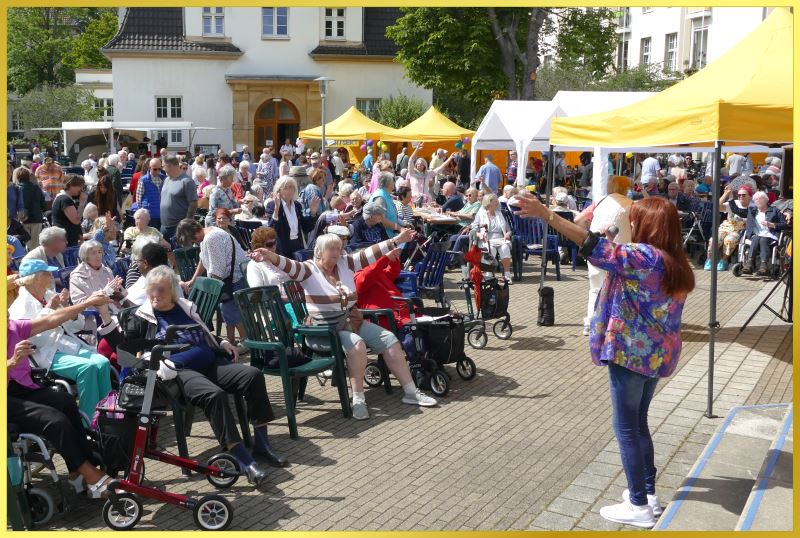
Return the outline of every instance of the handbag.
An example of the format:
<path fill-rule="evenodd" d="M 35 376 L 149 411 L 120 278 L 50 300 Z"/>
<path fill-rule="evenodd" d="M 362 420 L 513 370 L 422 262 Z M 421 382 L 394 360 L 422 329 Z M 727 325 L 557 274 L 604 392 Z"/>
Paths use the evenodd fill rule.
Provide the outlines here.
<path fill-rule="evenodd" d="M 143 404 L 147 378 L 146 374 L 138 373 L 126 377 L 120 386 L 116 404 L 120 408 L 131 411 L 140 411 Z M 162 381 L 157 379 L 151 407 L 154 410 L 163 410 L 167 409 L 170 403 L 171 397 L 169 390 Z"/>
<path fill-rule="evenodd" d="M 222 280 L 223 282 L 223 287 L 219 299 L 220 303 L 224 303 L 233 300 L 233 278 L 235 267 L 235 260 L 236 256 L 235 247 L 235 243 L 233 237 L 231 236 L 232 251 L 230 272 L 228 276 Z"/>

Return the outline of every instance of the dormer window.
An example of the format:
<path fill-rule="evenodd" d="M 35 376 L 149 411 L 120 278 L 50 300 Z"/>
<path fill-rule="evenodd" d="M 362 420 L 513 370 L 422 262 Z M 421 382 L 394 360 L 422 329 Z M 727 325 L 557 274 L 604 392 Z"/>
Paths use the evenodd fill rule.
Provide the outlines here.
<path fill-rule="evenodd" d="M 334 40 L 344 40 L 345 36 L 345 8 L 325 8 L 325 17 L 324 21 L 325 27 L 325 39 Z"/>
<path fill-rule="evenodd" d="M 203 7 L 203 36 L 224 36 L 224 8 L 218 7 L 215 8 Z"/>

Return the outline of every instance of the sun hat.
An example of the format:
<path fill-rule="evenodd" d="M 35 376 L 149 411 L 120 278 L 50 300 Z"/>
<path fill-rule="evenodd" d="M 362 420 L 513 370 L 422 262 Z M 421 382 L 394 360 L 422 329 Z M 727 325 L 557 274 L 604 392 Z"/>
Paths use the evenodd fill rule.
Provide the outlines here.
<path fill-rule="evenodd" d="M 30 259 L 22 262 L 19 271 L 19 276 L 24 277 L 32 275 L 39 272 L 55 272 L 59 271 L 60 267 L 51 266 L 42 260 L 38 259 Z"/>

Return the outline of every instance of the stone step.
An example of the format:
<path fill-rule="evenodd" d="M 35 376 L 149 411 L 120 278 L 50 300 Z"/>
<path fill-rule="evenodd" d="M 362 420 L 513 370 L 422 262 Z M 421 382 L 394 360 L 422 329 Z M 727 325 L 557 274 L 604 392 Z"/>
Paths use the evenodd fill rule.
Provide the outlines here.
<path fill-rule="evenodd" d="M 735 530 L 744 531 L 791 531 L 793 526 L 793 493 L 792 489 L 793 481 L 792 473 L 793 469 L 793 409 L 791 405 L 785 415 L 780 432 L 773 442 L 766 457 Z"/>
<path fill-rule="evenodd" d="M 771 445 L 780 434 L 789 404 L 769 404 L 771 405 L 735 407 L 731 410 L 712 438 L 658 521 L 655 530 L 735 530 Z"/>

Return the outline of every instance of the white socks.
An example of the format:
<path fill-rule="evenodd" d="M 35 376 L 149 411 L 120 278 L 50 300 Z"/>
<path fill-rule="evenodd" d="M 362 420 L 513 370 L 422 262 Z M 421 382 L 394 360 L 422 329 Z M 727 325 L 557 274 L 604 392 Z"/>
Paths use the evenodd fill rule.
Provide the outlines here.
<path fill-rule="evenodd" d="M 364 392 L 355 392 L 354 390 L 353 395 L 353 405 L 357 404 L 358 403 L 366 403 L 365 396 Z"/>
<path fill-rule="evenodd" d="M 413 381 L 411 381 L 401 386 L 403 389 L 405 394 L 409 396 L 415 396 L 416 394 L 417 388 Z"/>

